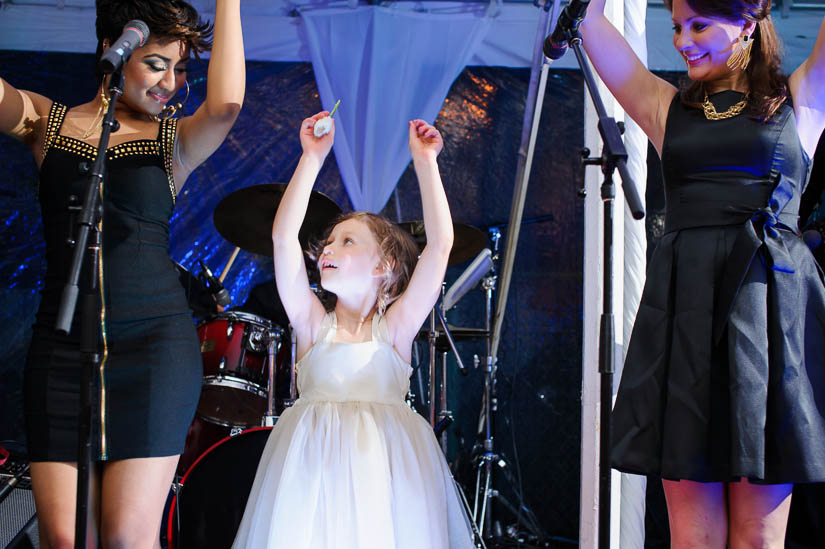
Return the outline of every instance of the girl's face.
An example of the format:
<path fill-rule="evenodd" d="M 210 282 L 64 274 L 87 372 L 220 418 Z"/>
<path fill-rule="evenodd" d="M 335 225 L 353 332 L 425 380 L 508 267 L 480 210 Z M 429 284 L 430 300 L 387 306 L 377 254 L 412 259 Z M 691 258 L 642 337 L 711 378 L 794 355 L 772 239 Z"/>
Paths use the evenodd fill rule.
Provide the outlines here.
<path fill-rule="evenodd" d="M 186 66 L 189 60 L 190 52 L 189 47 L 181 41 L 159 42 L 150 39 L 144 46 L 135 50 L 124 68 L 124 92 L 121 100 L 132 110 L 150 115 L 158 115 L 170 100 L 186 82 Z"/>
<path fill-rule="evenodd" d="M 673 45 L 682 56 L 687 66 L 688 76 L 691 80 L 708 82 L 736 76 L 734 71 L 729 68 L 726 63 L 731 54 L 738 50 L 737 39 L 744 32 L 751 36 L 755 24 L 747 21 L 733 22 L 719 18 L 700 15 L 689 6 L 687 0 L 673 0 L 672 6 L 673 36 Z M 735 69 L 736 73 L 741 73 L 740 69 Z"/>
<path fill-rule="evenodd" d="M 318 263 L 323 288 L 339 296 L 357 295 L 374 286 L 377 292 L 378 279 L 383 273 L 379 246 L 372 232 L 366 223 L 352 217 L 336 225 L 331 232 Z"/>

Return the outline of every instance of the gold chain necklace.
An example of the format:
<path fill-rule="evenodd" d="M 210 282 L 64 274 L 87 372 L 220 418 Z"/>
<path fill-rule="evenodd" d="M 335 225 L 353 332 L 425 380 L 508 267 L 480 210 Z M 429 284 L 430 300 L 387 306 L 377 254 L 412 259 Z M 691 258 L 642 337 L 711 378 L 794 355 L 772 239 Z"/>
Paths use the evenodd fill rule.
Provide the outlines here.
<path fill-rule="evenodd" d="M 735 104 L 725 111 L 721 113 L 717 113 L 713 104 L 709 100 L 707 93 L 705 93 L 703 107 L 705 117 L 709 120 L 719 120 L 731 118 L 741 114 L 747 105 L 748 101 L 748 94 L 745 94 L 742 100 Z"/>
<path fill-rule="evenodd" d="M 87 130 L 82 136 L 81 139 L 85 139 L 92 135 L 97 127 L 102 125 L 103 118 L 109 106 L 110 100 L 105 93 L 105 88 L 102 84 L 100 91 L 101 103 L 95 116 L 91 124 Z"/>

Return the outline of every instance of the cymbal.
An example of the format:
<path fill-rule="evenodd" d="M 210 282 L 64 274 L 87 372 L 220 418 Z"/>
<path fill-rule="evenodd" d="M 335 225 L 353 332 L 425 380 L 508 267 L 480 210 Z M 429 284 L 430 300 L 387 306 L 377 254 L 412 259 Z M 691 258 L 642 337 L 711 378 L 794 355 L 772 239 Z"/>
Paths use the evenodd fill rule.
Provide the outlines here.
<path fill-rule="evenodd" d="M 487 245 L 487 239 L 484 233 L 477 228 L 470 225 L 462 224 L 453 222 L 454 234 L 453 246 L 448 261 L 448 266 L 452 266 L 464 262 L 473 258 Z M 411 235 L 422 250 L 426 242 L 426 235 L 423 221 L 419 220 L 398 223 L 398 226 Z"/>
<path fill-rule="evenodd" d="M 250 186 L 234 191 L 219 202 L 214 212 L 213 219 L 218 232 L 231 243 L 249 252 L 267 256 L 273 256 L 271 233 L 276 211 L 286 188 L 286 183 L 270 183 Z M 329 197 L 318 191 L 312 191 L 304 221 L 299 232 L 299 239 L 303 247 L 307 247 L 308 241 L 313 237 L 319 237 L 321 233 L 341 211 L 337 204 Z"/>

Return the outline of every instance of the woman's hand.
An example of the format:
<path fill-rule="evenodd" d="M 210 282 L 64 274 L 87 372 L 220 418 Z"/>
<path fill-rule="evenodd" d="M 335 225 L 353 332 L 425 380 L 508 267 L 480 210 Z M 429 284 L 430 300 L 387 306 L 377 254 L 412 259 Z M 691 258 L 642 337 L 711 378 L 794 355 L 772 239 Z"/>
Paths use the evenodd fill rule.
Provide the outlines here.
<path fill-rule="evenodd" d="M 330 151 L 334 142 L 335 128 L 335 121 L 331 118 L 332 126 L 329 132 L 319 138 L 314 136 L 314 128 L 316 123 L 321 119 L 329 116 L 329 112 L 322 111 L 309 118 L 304 119 L 301 125 L 300 134 L 300 140 L 304 155 L 314 157 L 322 163 Z"/>
<path fill-rule="evenodd" d="M 443 148 L 443 139 L 440 133 L 435 127 L 420 119 L 417 119 L 409 122 L 409 145 L 413 160 L 422 159 L 435 159 Z"/>

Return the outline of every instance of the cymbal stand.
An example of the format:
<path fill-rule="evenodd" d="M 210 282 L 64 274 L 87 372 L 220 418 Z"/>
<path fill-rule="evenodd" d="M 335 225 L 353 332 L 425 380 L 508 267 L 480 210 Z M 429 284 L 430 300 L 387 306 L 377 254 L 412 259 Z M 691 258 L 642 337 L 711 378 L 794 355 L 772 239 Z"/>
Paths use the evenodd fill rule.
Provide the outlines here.
<path fill-rule="evenodd" d="M 277 372 L 276 353 L 280 349 L 281 341 L 281 333 L 275 330 L 271 330 L 265 336 L 265 341 L 267 348 L 268 379 L 267 386 L 267 410 L 262 420 L 262 426 L 274 426 L 279 417 L 277 413 L 275 402 L 276 394 L 276 377 Z"/>
<path fill-rule="evenodd" d="M 498 276 L 494 273 L 482 279 L 482 287 L 485 292 L 485 327 L 488 332 L 486 347 L 487 354 L 484 360 L 484 385 L 481 412 L 479 419 L 479 432 L 484 434 L 481 454 L 477 456 L 477 473 L 472 517 L 483 538 L 488 539 L 502 534 L 494 531 L 494 524 L 492 503 L 495 498 L 516 516 L 517 522 L 521 522 L 537 538 L 545 537 L 532 511 L 524 504 L 520 490 L 516 489 L 517 483 L 508 470 L 509 464 L 503 456 L 496 452 L 494 443 L 495 423 L 495 413 L 498 409 L 496 386 L 497 360 L 492 357 L 492 304 Z M 508 501 L 495 487 L 494 466 L 500 469 L 519 500 L 517 507 Z M 494 252 L 493 258 L 495 263 L 499 259 L 498 250 L 501 233 L 498 227 L 490 229 Z M 481 361 L 475 356 L 475 365 L 477 368 Z"/>
<path fill-rule="evenodd" d="M 290 324 L 287 329 L 289 330 L 291 347 L 290 358 L 290 391 L 289 400 L 285 402 L 285 406 L 292 406 L 297 398 L 297 381 L 296 377 L 297 355 L 297 335 Z"/>
<path fill-rule="evenodd" d="M 435 305 L 430 314 L 429 322 L 430 326 L 428 334 L 429 368 L 428 374 L 429 386 L 428 396 L 429 414 L 429 421 L 432 428 L 435 428 L 436 420 L 436 407 L 435 403 L 436 397 L 436 386 L 435 382 L 436 376 L 436 345 L 437 333 L 435 327 L 436 307 Z"/>
<path fill-rule="evenodd" d="M 441 370 L 439 394 L 439 407 L 438 419 L 436 423 L 436 381 L 437 377 L 436 368 L 436 345 L 438 336 L 442 331 L 449 344 L 449 348 L 455 356 L 458 367 L 463 376 L 468 374 L 456 347 L 455 342 L 448 328 L 446 320 L 440 306 L 436 304 L 430 314 L 430 329 L 428 333 L 429 360 L 429 417 L 430 423 L 440 440 L 443 452 L 447 453 L 447 435 L 445 430 L 454 420 L 452 413 L 448 408 L 447 399 L 447 351 L 443 350 L 441 354 Z M 436 317 L 440 323 L 441 327 L 438 331 L 435 325 Z M 444 288 L 442 283 L 442 295 Z"/>
<path fill-rule="evenodd" d="M 475 494 L 473 509 L 473 520 L 481 532 L 489 537 L 492 527 L 492 511 L 488 512 L 494 492 L 492 488 L 493 463 L 499 460 L 493 449 L 494 418 L 492 412 L 497 409 L 497 401 L 495 395 L 495 362 L 490 354 L 491 337 L 487 336 L 487 352 L 484 369 L 484 379 L 482 407 L 479 427 L 484 431 L 483 452 L 478 458 Z M 482 287 L 485 292 L 485 328 L 489 331 L 491 327 L 492 309 L 492 298 L 496 285 L 497 275 L 492 275 L 482 279 Z M 475 366 L 479 366 L 479 358 L 475 356 Z"/>

